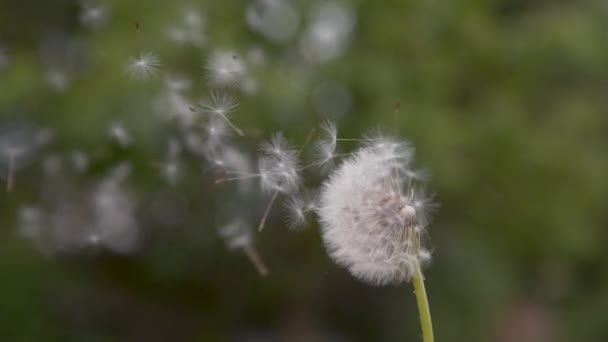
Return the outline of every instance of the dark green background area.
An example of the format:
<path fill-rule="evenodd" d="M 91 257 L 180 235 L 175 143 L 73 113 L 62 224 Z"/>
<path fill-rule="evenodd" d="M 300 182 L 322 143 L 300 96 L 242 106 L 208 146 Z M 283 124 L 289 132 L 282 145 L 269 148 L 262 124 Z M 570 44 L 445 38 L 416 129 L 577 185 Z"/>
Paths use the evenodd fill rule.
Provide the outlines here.
<path fill-rule="evenodd" d="M 218 219 L 233 204 L 232 187 L 217 187 L 195 158 L 186 159 L 187 178 L 174 189 L 164 183 L 154 165 L 162 159 L 166 136 L 177 133 L 148 110 L 162 88 L 161 79 L 144 84 L 130 81 L 123 71 L 127 59 L 143 50 L 158 51 L 165 71 L 179 72 L 193 78 L 192 99 L 207 95 L 202 66 L 212 47 L 229 47 L 241 52 L 258 45 L 268 51 L 269 63 L 255 72 L 261 91 L 253 96 L 239 96 L 240 106 L 233 118 L 244 130 L 261 134 L 234 139 L 235 145 L 252 154 L 260 140 L 279 130 L 299 145 L 323 118 L 310 104 L 313 87 L 328 80 L 342 83 L 352 91 L 351 113 L 336 121 L 341 136 L 356 138 L 377 128 L 406 137 L 416 146 L 416 162 L 432 175 L 429 187 L 441 205 L 429 230 L 433 261 L 425 271 L 437 341 L 517 341 L 520 333 L 539 330 L 545 341 L 608 341 L 608 4 L 604 1 L 494 0 L 354 1 L 358 22 L 348 52 L 333 62 L 312 67 L 281 58 L 297 51 L 297 41 L 275 46 L 247 28 L 244 16 L 245 1 L 108 1 L 112 14 L 107 26 L 97 31 L 84 28 L 78 22 L 79 4 L 74 1 L 0 0 L 0 40 L 8 49 L 11 64 L 0 72 L 0 125 L 23 121 L 55 129 L 55 139 L 30 166 L 19 173 L 14 193 L 0 193 L 0 341 L 420 341 L 415 299 L 410 285 L 376 288 L 360 283 L 328 259 L 315 224 L 302 232 L 287 232 L 280 206 L 274 211 L 264 232 L 256 235 L 256 246 L 270 267 L 270 277 L 260 278 L 242 253 L 227 250 L 217 232 Z M 130 160 L 135 167 L 129 183 L 138 196 L 144 240 L 138 251 L 125 257 L 101 250 L 46 256 L 16 233 L 16 210 L 20 204 L 37 202 L 41 185 L 40 171 L 44 155 L 74 148 L 93 153 L 102 149 L 104 157 L 74 184 L 87 184 L 119 161 Z M 44 81 L 45 65 L 40 52 L 41 41 L 55 36 L 72 38 L 82 46 L 84 62 L 65 93 L 55 93 Z M 196 8 L 206 14 L 208 41 L 202 50 L 166 41 L 163 29 L 178 19 L 184 8 Z M 135 145 L 123 150 L 109 143 L 105 131 L 109 121 L 120 118 L 135 137 Z M 161 223 L 153 212 L 156 198 L 178 219 Z M 304 18 L 312 3 L 303 0 L 294 2 Z M 142 32 L 135 32 L 133 20 L 141 21 Z M 397 100 L 402 106 L 396 118 L 393 108 Z M 252 217 L 260 217 L 255 202 Z"/>

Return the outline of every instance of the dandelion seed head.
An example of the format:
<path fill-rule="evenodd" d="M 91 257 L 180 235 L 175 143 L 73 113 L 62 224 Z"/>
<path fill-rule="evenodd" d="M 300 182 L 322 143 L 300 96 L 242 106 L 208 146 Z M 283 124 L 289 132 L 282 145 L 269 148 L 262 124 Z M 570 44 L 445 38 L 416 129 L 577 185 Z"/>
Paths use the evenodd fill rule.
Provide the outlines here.
<path fill-rule="evenodd" d="M 421 238 L 426 227 L 429 202 L 424 193 L 412 185 L 412 180 L 407 177 L 406 171 L 409 170 L 413 152 L 409 144 L 394 139 L 378 138 L 371 140 L 345 160 L 330 176 L 323 184 L 318 207 L 316 211 L 320 218 L 323 239 L 329 254 L 338 264 L 346 268 L 356 277 L 366 282 L 377 285 L 394 284 L 410 281 L 415 266 L 423 257 L 428 259 L 428 252 L 421 244 Z"/>
<path fill-rule="evenodd" d="M 127 72 L 130 77 L 136 80 L 143 81 L 148 80 L 149 78 L 158 76 L 160 74 L 160 70 L 161 64 L 160 59 L 155 52 L 147 51 L 149 52 L 143 52 L 137 57 L 130 57 L 126 69 Z"/>

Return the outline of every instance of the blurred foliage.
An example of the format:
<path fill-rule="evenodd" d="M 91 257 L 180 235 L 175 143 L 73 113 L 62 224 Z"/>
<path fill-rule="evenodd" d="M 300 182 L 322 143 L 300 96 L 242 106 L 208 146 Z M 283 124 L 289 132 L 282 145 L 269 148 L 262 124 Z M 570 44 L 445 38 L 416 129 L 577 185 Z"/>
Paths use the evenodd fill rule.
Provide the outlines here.
<path fill-rule="evenodd" d="M 14 192 L 0 194 L 0 340 L 5 341 L 418 341 L 420 336 L 414 298 L 409 286 L 374 288 L 360 283 L 327 259 L 316 225 L 300 233 L 287 233 L 280 209 L 274 210 L 265 232 L 256 235 L 258 250 L 270 267 L 270 277 L 260 278 L 242 253 L 228 251 L 217 233 L 217 221 L 233 203 L 230 186 L 220 191 L 195 157 L 188 158 L 185 179 L 173 189 L 163 181 L 156 165 L 163 159 L 166 137 L 180 133 L 149 110 L 163 88 L 161 79 L 143 84 L 128 80 L 123 66 L 142 49 L 159 52 L 165 70 L 189 76 L 194 82 L 189 96 L 195 100 L 207 93 L 202 66 L 212 47 L 229 47 L 243 53 L 253 46 L 260 47 L 269 55 L 268 63 L 254 72 L 261 86 L 257 95 L 239 96 L 240 106 L 233 119 L 250 134 L 234 142 L 253 154 L 259 141 L 278 129 L 299 145 L 325 115 L 316 112 L 311 99 L 314 87 L 327 81 L 343 83 L 353 97 L 349 113 L 337 121 L 341 136 L 356 138 L 377 128 L 405 136 L 417 147 L 417 162 L 432 174 L 430 186 L 441 206 L 429 233 L 435 257 L 426 274 L 437 341 L 533 341 L 521 336 L 540 336 L 537 341 L 608 341 L 608 251 L 608 211 L 608 5 L 604 0 L 574 1 L 545 0 L 353 1 L 358 19 L 349 50 L 332 62 L 310 65 L 298 58 L 297 38 L 275 45 L 247 27 L 244 1 L 106 1 L 111 13 L 107 25 L 94 31 L 79 24 L 80 3 L 66 0 L 0 1 L 0 44 L 6 47 L 9 63 L 0 70 L 0 126 L 21 122 L 54 129 L 54 140 L 17 174 Z M 87 185 L 120 161 L 129 160 L 134 165 L 129 185 L 138 197 L 144 239 L 136 253 L 118 256 L 104 249 L 46 255 L 17 233 L 16 212 L 19 206 L 40 201 L 44 156 L 75 148 L 98 157 L 86 174 L 75 177 L 74 184 Z M 167 41 L 164 29 L 179 18 L 184 9 L 200 10 L 206 17 L 207 42 L 201 49 Z M 105 127 L 115 119 L 122 120 L 137 142 L 124 149 L 108 141 Z M 47 71 L 57 65 L 70 76 L 67 89 L 60 92 L 48 85 Z M 49 56 L 44 47 L 49 40 L 69 45 L 68 53 Z M 301 29 L 313 4 L 297 0 Z M 253 217 L 259 217 L 265 203 L 246 203 Z M 392 108 L 397 100 L 402 104 L 397 116 Z M 142 23 L 138 34 L 133 21 Z"/>

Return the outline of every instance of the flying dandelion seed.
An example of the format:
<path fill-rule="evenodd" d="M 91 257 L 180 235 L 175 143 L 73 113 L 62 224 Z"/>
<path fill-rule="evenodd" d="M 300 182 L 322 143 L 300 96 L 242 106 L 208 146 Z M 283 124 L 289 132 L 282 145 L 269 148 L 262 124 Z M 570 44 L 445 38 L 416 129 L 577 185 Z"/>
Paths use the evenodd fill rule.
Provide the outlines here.
<path fill-rule="evenodd" d="M 229 118 L 229 114 L 235 110 L 239 106 L 235 98 L 225 93 L 214 92 L 212 91 L 208 97 L 199 102 L 201 109 L 202 107 L 203 112 L 213 116 L 214 115 L 222 118 L 235 132 L 241 136 L 244 135 L 243 131 L 232 123 L 232 122 Z"/>
<path fill-rule="evenodd" d="M 232 250 L 239 249 L 243 251 L 261 276 L 268 276 L 268 269 L 255 248 L 253 242 L 253 236 L 250 228 L 242 219 L 237 218 L 220 228 L 219 233 L 224 239 L 228 248 Z"/>
<path fill-rule="evenodd" d="M 246 74 L 246 66 L 244 62 L 237 54 L 232 51 L 226 50 L 215 50 L 210 56 L 204 66 L 206 74 L 206 78 L 211 85 L 223 87 L 231 87 L 236 86 L 239 84 Z"/>
<path fill-rule="evenodd" d="M 167 36 L 172 42 L 183 44 L 191 44 L 198 47 L 203 46 L 206 40 L 204 33 L 204 27 L 205 21 L 202 15 L 193 10 L 185 10 L 181 20 L 178 24 L 170 26 L 166 31 Z"/>
<path fill-rule="evenodd" d="M 160 69 L 161 65 L 160 60 L 158 56 L 155 52 L 143 52 L 137 57 L 130 57 L 129 62 L 127 65 L 126 70 L 127 74 L 133 79 L 140 81 L 144 81 L 150 78 L 158 76 L 160 73 Z"/>
<path fill-rule="evenodd" d="M 81 11 L 79 16 L 80 22 L 83 26 L 89 27 L 93 29 L 98 29 L 102 27 L 107 23 L 109 14 L 109 7 L 104 4 L 92 4 L 86 3 L 82 5 Z"/>
<path fill-rule="evenodd" d="M 285 204 L 288 213 L 287 220 L 287 224 L 290 231 L 294 231 L 299 230 L 309 222 L 318 206 L 318 192 L 315 190 L 311 190 L 307 189 L 289 197 Z"/>

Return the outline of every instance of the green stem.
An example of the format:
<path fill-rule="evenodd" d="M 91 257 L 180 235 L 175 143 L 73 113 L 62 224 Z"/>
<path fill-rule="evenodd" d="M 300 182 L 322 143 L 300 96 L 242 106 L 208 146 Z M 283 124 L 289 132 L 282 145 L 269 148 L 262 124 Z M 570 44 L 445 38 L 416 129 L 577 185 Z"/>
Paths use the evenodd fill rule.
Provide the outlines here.
<path fill-rule="evenodd" d="M 422 332 L 424 342 L 433 342 L 434 340 L 431 317 L 425 288 L 424 283 L 424 278 L 420 266 L 417 261 L 415 267 L 415 272 L 413 278 L 414 293 L 416 295 Z"/>

